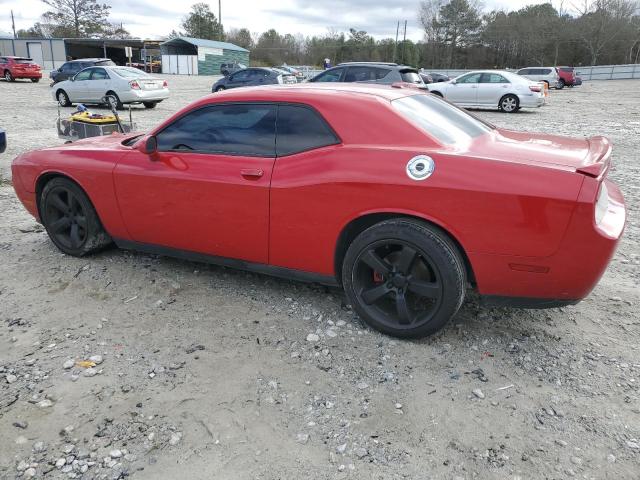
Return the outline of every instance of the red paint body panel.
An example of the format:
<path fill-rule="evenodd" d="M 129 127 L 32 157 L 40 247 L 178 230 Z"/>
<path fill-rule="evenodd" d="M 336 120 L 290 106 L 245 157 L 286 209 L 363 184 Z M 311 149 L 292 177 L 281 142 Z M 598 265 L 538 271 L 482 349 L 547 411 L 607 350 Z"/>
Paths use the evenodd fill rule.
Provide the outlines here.
<path fill-rule="evenodd" d="M 470 263 L 479 293 L 489 295 L 576 300 L 588 294 L 604 272 L 622 233 L 625 220 L 624 202 L 618 189 L 608 182 L 609 208 L 600 225 L 595 225 L 594 204 L 610 163 L 611 147 L 605 138 L 577 139 L 496 129 L 462 145 L 443 145 L 401 116 L 389 102 L 408 95 L 423 95 L 413 90 L 362 85 L 339 86 L 314 84 L 289 87 L 247 88 L 209 95 L 182 110 L 158 127 L 155 132 L 190 110 L 207 104 L 223 102 L 282 102 L 309 105 L 321 114 L 340 138 L 339 144 L 279 158 L 265 158 L 184 153 L 144 154 L 139 147 L 124 147 L 120 135 L 24 154 L 13 162 L 15 192 L 33 215 L 36 181 L 44 172 L 57 171 L 74 179 L 88 192 L 107 231 L 115 238 L 334 276 L 338 238 L 349 223 L 368 214 L 385 213 L 417 217 L 438 225 L 459 243 Z M 435 172 L 425 181 L 413 181 L 405 171 L 408 160 L 417 155 L 429 155 L 435 162 Z"/>
<path fill-rule="evenodd" d="M 15 79 L 34 78 L 42 78 L 41 67 L 33 62 L 29 63 L 19 63 L 15 61 L 15 58 L 24 58 L 22 57 L 14 57 L 10 56 L 8 57 L 3 57 L 7 59 L 7 63 L 0 64 L 0 75 L 4 76 L 6 70 L 8 70 Z"/>

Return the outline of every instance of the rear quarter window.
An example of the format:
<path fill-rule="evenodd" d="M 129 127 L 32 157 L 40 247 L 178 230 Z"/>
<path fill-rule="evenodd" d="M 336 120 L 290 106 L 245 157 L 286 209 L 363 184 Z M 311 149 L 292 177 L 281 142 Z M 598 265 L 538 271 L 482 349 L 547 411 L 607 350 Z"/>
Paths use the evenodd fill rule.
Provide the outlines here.
<path fill-rule="evenodd" d="M 412 71 L 401 71 L 401 77 L 403 82 L 412 83 L 423 83 L 421 78 L 418 72 Z"/>
<path fill-rule="evenodd" d="M 321 116 L 311 107 L 290 105 L 280 105 L 278 109 L 276 143 L 276 152 L 278 156 L 285 156 L 339 143 L 339 139 Z"/>

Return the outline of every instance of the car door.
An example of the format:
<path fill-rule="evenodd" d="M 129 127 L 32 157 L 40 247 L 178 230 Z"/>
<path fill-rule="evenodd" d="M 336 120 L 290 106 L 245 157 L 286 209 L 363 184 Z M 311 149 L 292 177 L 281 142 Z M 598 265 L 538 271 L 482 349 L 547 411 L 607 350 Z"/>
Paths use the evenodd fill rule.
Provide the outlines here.
<path fill-rule="evenodd" d="M 465 105 L 477 105 L 477 98 L 478 88 L 482 73 L 471 73 L 458 78 L 455 83 L 449 84 L 445 94 L 446 99 L 454 103 Z"/>
<path fill-rule="evenodd" d="M 499 100 L 507 93 L 511 84 L 504 76 L 497 73 L 483 73 L 479 84 L 478 85 L 478 92 L 477 101 L 478 105 L 495 107 L 499 105 Z"/>
<path fill-rule="evenodd" d="M 268 263 L 269 190 L 275 155 L 275 130 L 276 106 L 267 104 L 220 104 L 198 108 L 177 119 L 156 134 L 158 152 L 150 155 L 135 149 L 121 159 L 113 172 L 118 203 L 124 222 L 132 240 L 138 243 L 158 245 L 169 248 L 260 263 Z"/>
<path fill-rule="evenodd" d="M 106 93 L 111 89 L 110 84 L 110 77 L 107 71 L 101 67 L 95 67 L 91 69 L 92 71 L 91 76 L 88 82 L 88 97 L 93 101 L 100 102 Z"/>
<path fill-rule="evenodd" d="M 81 71 L 69 80 L 68 84 L 65 88 L 71 102 L 85 102 L 90 101 L 89 92 L 89 84 L 92 71 L 92 68 L 88 68 Z"/>

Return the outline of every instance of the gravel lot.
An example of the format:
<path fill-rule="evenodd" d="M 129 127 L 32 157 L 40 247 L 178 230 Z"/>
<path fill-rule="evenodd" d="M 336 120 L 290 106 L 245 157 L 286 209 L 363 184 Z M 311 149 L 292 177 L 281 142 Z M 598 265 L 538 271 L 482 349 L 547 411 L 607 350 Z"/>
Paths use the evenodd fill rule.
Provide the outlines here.
<path fill-rule="evenodd" d="M 10 160 L 21 151 L 59 143 L 55 131 L 56 106 L 45 83 L 0 83 L 0 125 L 7 128 L 10 144 L 0 163 L 0 281 L 0 449 L 0 478 L 11 478 L 262 479 L 296 478 L 439 479 L 640 478 L 640 249 L 638 244 L 640 181 L 640 82 L 636 81 L 595 82 L 553 93 L 548 107 L 512 115 L 480 111 L 481 116 L 501 126 L 579 136 L 601 134 L 613 139 L 615 168 L 611 174 L 626 196 L 630 218 L 622 244 L 603 280 L 587 300 L 574 307 L 541 311 L 483 308 L 472 297 L 444 332 L 425 341 L 398 341 L 363 328 L 345 303 L 340 291 L 199 264 L 115 250 L 80 260 L 61 255 L 18 202 L 8 181 Z M 154 125 L 183 105 L 208 92 L 213 79 L 168 77 L 173 97 L 150 112 L 136 106 L 133 118 L 143 129 Z M 89 369 L 76 363 L 84 359 L 96 364 Z"/>

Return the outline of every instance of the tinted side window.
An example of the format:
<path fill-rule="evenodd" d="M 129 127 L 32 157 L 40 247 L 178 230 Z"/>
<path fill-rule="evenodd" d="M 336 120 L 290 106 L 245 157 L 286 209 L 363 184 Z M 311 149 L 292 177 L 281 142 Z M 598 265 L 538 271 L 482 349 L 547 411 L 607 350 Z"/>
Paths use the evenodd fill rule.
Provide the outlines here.
<path fill-rule="evenodd" d="M 340 68 L 326 71 L 311 79 L 312 82 L 339 82 L 341 76 L 344 69 Z"/>
<path fill-rule="evenodd" d="M 520 75 L 528 75 L 530 73 L 530 69 L 522 69 L 517 73 Z"/>
<path fill-rule="evenodd" d="M 110 78 L 108 74 L 104 68 L 93 68 L 93 73 L 91 77 L 91 80 L 101 80 L 108 79 Z"/>
<path fill-rule="evenodd" d="M 87 69 L 80 72 L 74 77 L 75 81 L 88 80 L 89 80 L 90 77 L 93 70 L 94 69 Z"/>
<path fill-rule="evenodd" d="M 482 74 L 480 73 L 476 73 L 474 74 L 469 74 L 457 80 L 457 83 L 461 83 L 465 84 L 470 83 L 478 83 L 480 80 Z"/>
<path fill-rule="evenodd" d="M 510 83 L 507 79 L 502 76 L 503 75 L 492 73 L 485 73 L 482 78 L 481 83 Z"/>
<path fill-rule="evenodd" d="M 385 69 L 363 66 L 354 66 L 348 68 L 345 77 L 343 81 L 348 82 L 353 82 L 372 81 L 380 79 L 386 76 L 389 71 Z"/>
<path fill-rule="evenodd" d="M 194 111 L 180 118 L 159 133 L 157 139 L 159 151 L 190 151 L 202 153 L 218 153 L 222 154 L 273 157 L 275 153 L 275 129 L 276 107 L 271 105 L 216 105 L 202 108 Z"/>
<path fill-rule="evenodd" d="M 281 105 L 278 109 L 277 132 L 276 148 L 278 156 L 288 155 L 339 143 L 338 139 L 319 114 L 310 108 L 301 106 Z"/>
<path fill-rule="evenodd" d="M 6 58 L 0 57 L 0 63 L 3 64 L 8 63 Z"/>

